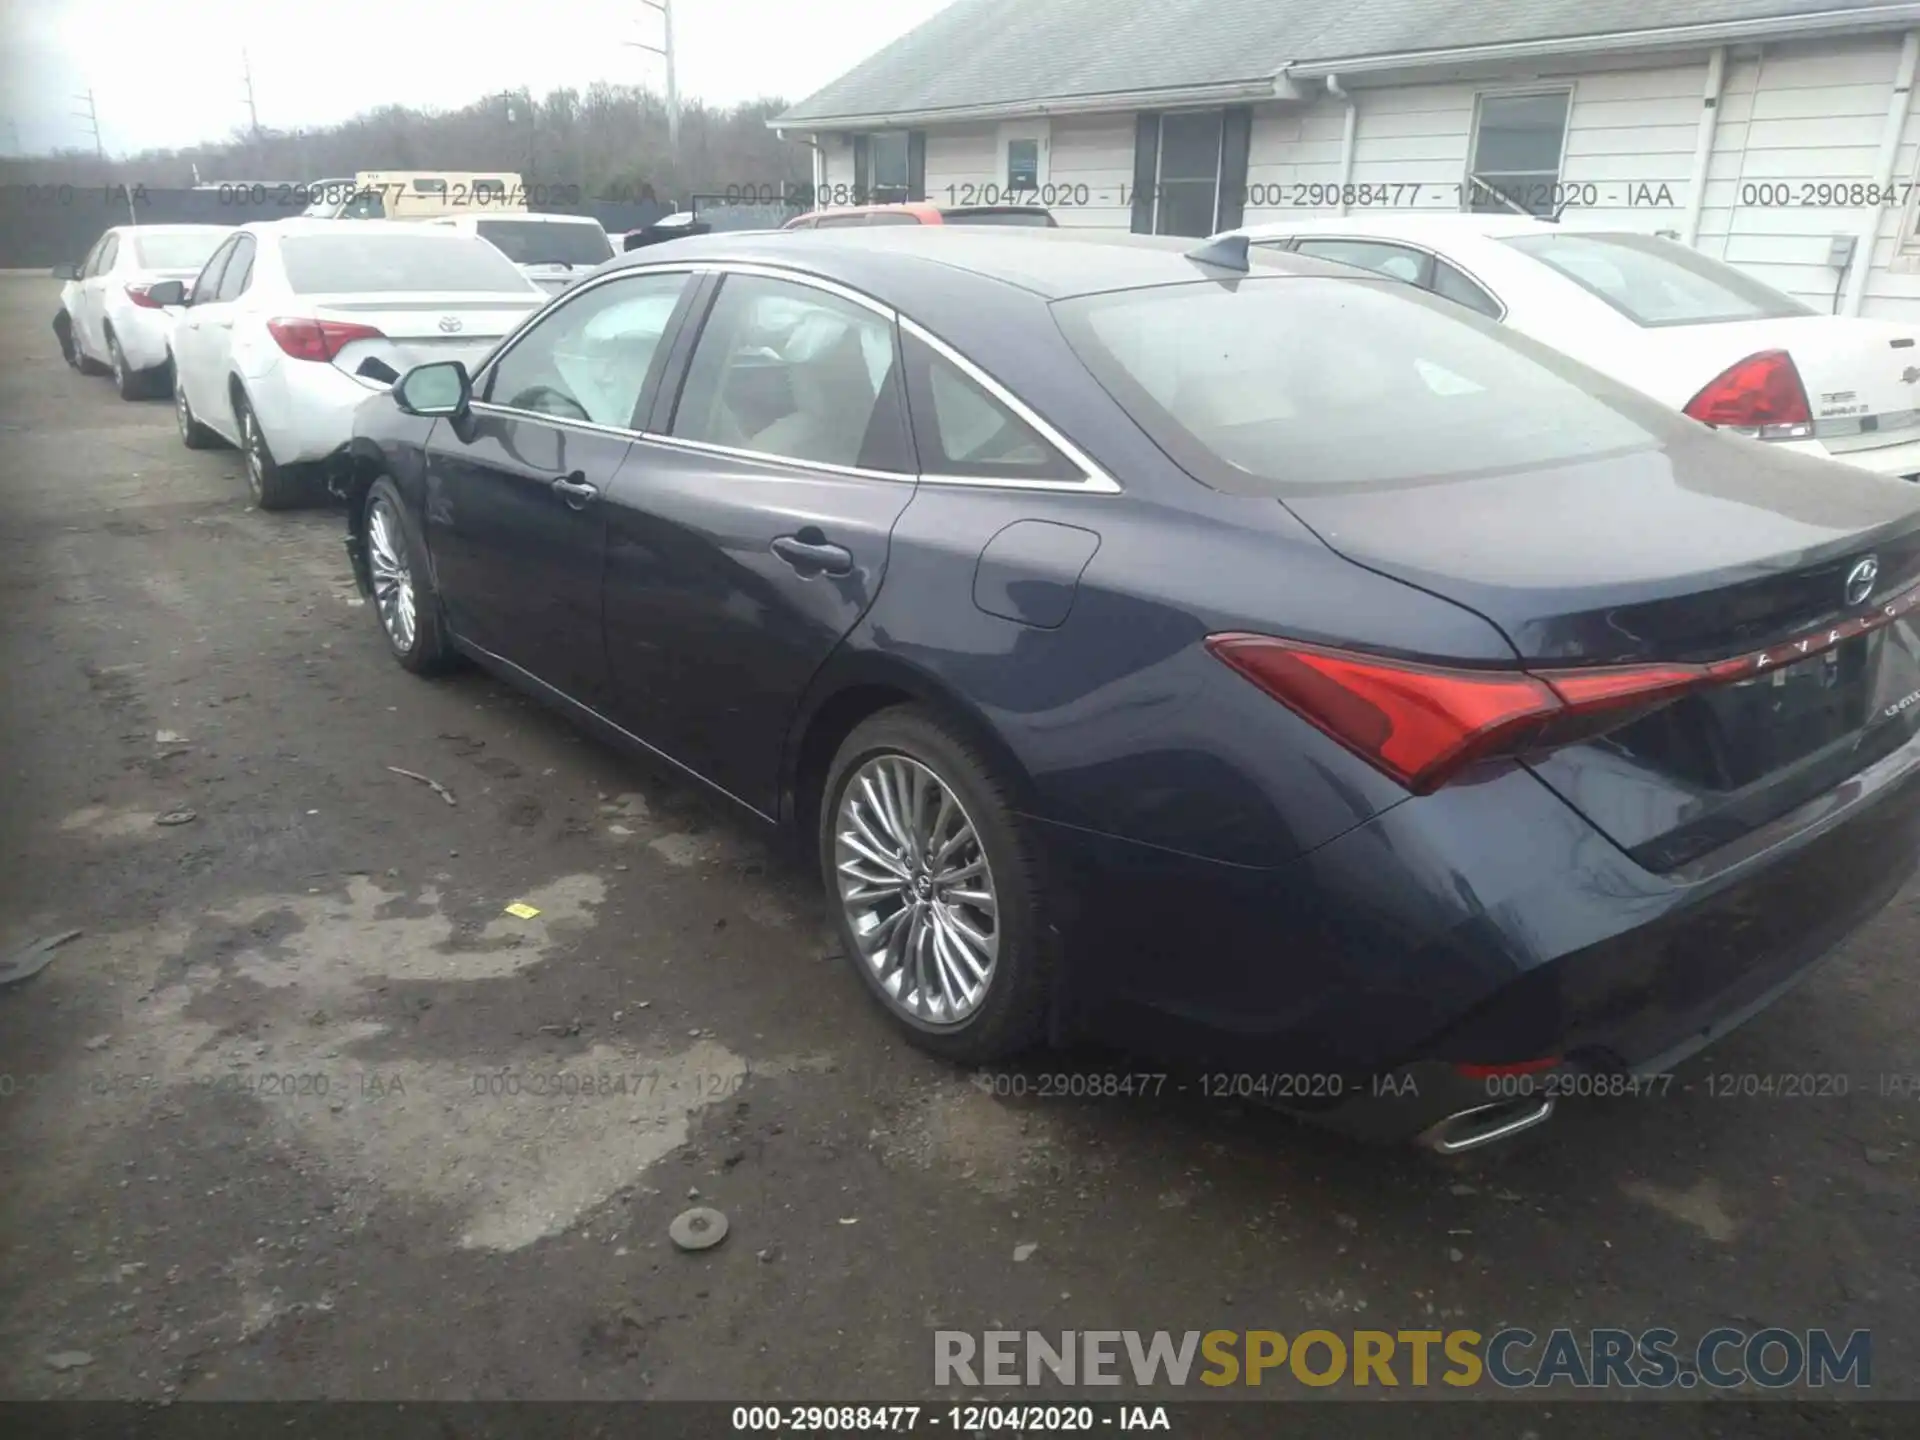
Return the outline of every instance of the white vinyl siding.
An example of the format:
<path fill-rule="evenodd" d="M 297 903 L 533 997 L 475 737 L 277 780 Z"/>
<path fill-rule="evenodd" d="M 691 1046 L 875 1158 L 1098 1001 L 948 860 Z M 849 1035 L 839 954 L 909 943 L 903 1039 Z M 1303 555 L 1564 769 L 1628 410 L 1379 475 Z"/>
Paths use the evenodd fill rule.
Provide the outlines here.
<path fill-rule="evenodd" d="M 1572 91 L 1559 181 L 1564 195 L 1599 186 L 1601 204 L 1569 206 L 1566 220 L 1646 233 L 1683 231 L 1709 58 L 1701 50 L 1670 57 L 1600 58 L 1511 67 L 1442 82 L 1349 81 L 1358 112 L 1349 184 L 1418 191 L 1422 209 L 1453 210 L 1469 164 L 1477 95 L 1563 89 Z M 1743 183 L 1869 181 L 1884 127 L 1900 48 L 1900 34 L 1889 32 L 1838 40 L 1784 42 L 1728 58 L 1697 238 L 1698 247 L 1825 311 L 1843 277 L 1826 263 L 1832 236 L 1858 234 L 1873 212 L 1860 207 L 1740 204 Z M 1332 96 L 1254 106 L 1245 223 L 1337 214 L 1346 108 Z M 1053 116 L 1048 176 L 1060 225 L 1129 230 L 1135 115 Z M 1920 224 L 1919 199 L 1911 209 L 1885 208 L 1870 263 L 1863 314 L 1920 321 L 1920 235 L 1902 244 L 1902 224 Z M 943 199 L 946 184 L 996 182 L 1002 166 L 993 126 L 929 127 L 927 198 Z M 1896 159 L 1894 183 L 1920 187 L 1920 99 L 1915 99 Z M 828 138 L 828 180 L 852 181 L 852 155 Z M 1355 217 L 1380 208 L 1374 202 L 1349 206 Z M 1088 203 L 1070 203 L 1081 184 Z"/>

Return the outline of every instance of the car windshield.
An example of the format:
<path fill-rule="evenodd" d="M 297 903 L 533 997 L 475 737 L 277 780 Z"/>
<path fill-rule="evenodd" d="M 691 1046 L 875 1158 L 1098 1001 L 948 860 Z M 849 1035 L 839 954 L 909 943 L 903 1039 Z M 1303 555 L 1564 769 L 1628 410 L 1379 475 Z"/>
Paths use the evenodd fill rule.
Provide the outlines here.
<path fill-rule="evenodd" d="M 1557 233 L 1505 237 L 1505 243 L 1559 272 L 1637 324 L 1652 327 L 1769 319 L 1814 314 L 1813 309 L 1725 264 L 1659 237 L 1633 234 Z"/>
<path fill-rule="evenodd" d="M 1229 286 L 1203 282 L 1093 295 L 1057 302 L 1054 309 L 1072 347 L 1104 386 L 1185 469 L 1218 488 L 1253 493 L 1400 483 L 1554 466 L 1662 444 L 1663 411 L 1604 377 L 1460 308 L 1389 281 L 1302 276 L 1249 279 Z"/>
<path fill-rule="evenodd" d="M 594 224 L 530 220 L 480 220 L 475 225 L 476 232 L 517 264 L 565 264 L 573 266 L 593 266 L 613 257 L 614 252 L 603 229 Z"/>
<path fill-rule="evenodd" d="M 535 287 L 497 248 L 475 237 L 423 229 L 421 233 L 362 233 L 292 236 L 282 242 L 283 262 L 291 289 L 299 294 L 417 291 L 491 291 L 523 293 Z"/>
<path fill-rule="evenodd" d="M 211 229 L 203 231 L 180 231 L 134 233 L 133 239 L 136 256 L 142 268 L 156 270 L 198 271 L 229 232 L 223 229 Z"/>

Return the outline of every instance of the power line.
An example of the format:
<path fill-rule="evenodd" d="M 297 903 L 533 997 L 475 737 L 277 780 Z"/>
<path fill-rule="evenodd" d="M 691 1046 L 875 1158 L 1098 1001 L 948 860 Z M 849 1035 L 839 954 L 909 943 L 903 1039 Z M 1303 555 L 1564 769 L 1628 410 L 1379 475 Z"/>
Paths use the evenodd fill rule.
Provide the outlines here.
<path fill-rule="evenodd" d="M 246 103 L 250 119 L 250 137 L 257 141 L 260 134 L 260 130 L 249 58 L 247 50 L 243 47 L 242 53 L 244 86 Z"/>
<path fill-rule="evenodd" d="M 72 97 L 78 101 L 84 101 L 87 107 L 85 111 L 72 112 L 76 118 L 86 119 L 96 150 L 96 157 L 103 163 L 105 159 L 104 150 L 97 119 L 97 108 L 91 87 L 85 95 Z"/>
<path fill-rule="evenodd" d="M 662 56 L 665 62 L 666 97 L 668 114 L 670 155 L 677 161 L 679 152 L 680 110 L 676 76 L 671 0 L 640 0 L 646 7 L 658 10 L 663 18 L 663 45 L 657 46 L 635 41 L 623 42 L 633 48 L 639 48 Z"/>

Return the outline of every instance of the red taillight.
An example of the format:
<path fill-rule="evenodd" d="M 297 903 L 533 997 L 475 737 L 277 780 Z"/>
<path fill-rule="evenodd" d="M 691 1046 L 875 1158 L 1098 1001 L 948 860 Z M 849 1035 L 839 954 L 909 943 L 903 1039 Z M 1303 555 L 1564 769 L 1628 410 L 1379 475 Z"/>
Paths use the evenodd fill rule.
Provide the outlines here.
<path fill-rule="evenodd" d="M 360 340 L 385 338 L 379 329 L 357 323 L 299 318 L 278 318 L 267 321 L 268 330 L 284 352 L 295 359 L 330 363 L 348 343 Z"/>
<path fill-rule="evenodd" d="M 1472 1080 L 1486 1080 L 1512 1075 L 1534 1074 L 1553 1069 L 1563 1063 L 1558 1055 L 1531 1060 L 1498 1064 L 1457 1063 L 1454 1068 L 1462 1077 Z"/>
<path fill-rule="evenodd" d="M 159 310 L 165 308 L 150 297 L 151 282 L 129 283 L 125 288 L 126 296 L 136 307 Z"/>
<path fill-rule="evenodd" d="M 1208 650 L 1277 700 L 1416 794 L 1431 793 L 1471 762 L 1496 755 L 1516 755 L 1588 739 L 1626 723 L 1715 678 L 1705 665 L 1642 665 L 1542 672 L 1452 669 L 1408 663 L 1258 635 L 1222 634 L 1207 639 Z"/>
<path fill-rule="evenodd" d="M 1763 439 L 1804 439 L 1812 434 L 1812 415 L 1800 374 L 1787 352 L 1776 350 L 1752 354 L 1730 367 L 1701 390 L 1682 410 L 1686 415 L 1711 426 L 1731 429 Z"/>

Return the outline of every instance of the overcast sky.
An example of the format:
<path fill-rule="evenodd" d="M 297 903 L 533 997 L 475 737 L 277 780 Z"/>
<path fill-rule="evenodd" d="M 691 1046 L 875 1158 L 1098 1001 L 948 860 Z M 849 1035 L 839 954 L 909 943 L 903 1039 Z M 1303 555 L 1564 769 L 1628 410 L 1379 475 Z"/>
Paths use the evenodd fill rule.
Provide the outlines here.
<path fill-rule="evenodd" d="M 0 0 L 0 150 L 33 152 L 92 143 L 78 96 L 93 88 L 102 136 L 109 154 L 222 139 L 246 122 L 242 50 L 249 56 L 260 123 L 278 130 L 321 125 L 391 102 L 450 108 L 502 89 L 584 87 L 598 80 L 665 87 L 662 60 L 646 51 L 620 47 L 622 39 L 659 43 L 660 14 L 635 0 Z M 950 0 L 674 0 L 678 79 L 683 96 L 725 105 L 769 95 L 800 100 L 945 6 Z"/>

